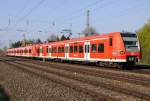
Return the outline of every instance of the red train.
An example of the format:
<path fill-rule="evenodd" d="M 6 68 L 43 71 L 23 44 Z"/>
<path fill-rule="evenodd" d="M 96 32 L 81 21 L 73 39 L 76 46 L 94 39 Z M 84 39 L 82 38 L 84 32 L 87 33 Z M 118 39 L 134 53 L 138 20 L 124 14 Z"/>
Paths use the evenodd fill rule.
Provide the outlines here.
<path fill-rule="evenodd" d="M 115 66 L 120 65 L 118 66 L 125 64 L 134 64 L 140 60 L 141 55 L 139 41 L 135 33 L 123 32 L 112 32 L 114 33 L 96 35 L 87 37 L 77 38 L 69 40 L 54 42 L 43 44 L 36 44 L 28 46 L 16 48 L 12 48 L 7 50 L 7 55 L 10 56 L 28 57 L 52 59 L 59 59 L 69 61 L 79 61 L 92 62 L 96 63 L 100 65 L 111 65 Z"/>

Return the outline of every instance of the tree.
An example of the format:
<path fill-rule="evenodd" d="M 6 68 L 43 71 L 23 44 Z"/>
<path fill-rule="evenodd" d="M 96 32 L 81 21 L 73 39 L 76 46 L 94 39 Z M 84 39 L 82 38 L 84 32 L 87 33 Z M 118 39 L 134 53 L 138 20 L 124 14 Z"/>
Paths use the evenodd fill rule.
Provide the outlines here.
<path fill-rule="evenodd" d="M 0 49 L 0 56 L 3 56 L 4 54 L 4 49 Z"/>
<path fill-rule="evenodd" d="M 64 34 L 63 34 L 60 39 L 62 41 L 67 39 Z"/>
<path fill-rule="evenodd" d="M 33 44 L 34 40 L 32 39 L 28 39 L 30 40 L 25 40 L 25 43 L 26 45 Z"/>
<path fill-rule="evenodd" d="M 23 42 L 21 41 L 16 41 L 18 42 L 11 43 L 10 47 L 13 48 L 21 47 Z"/>
<path fill-rule="evenodd" d="M 142 62 L 149 63 L 150 63 L 150 21 L 149 19 L 148 23 L 147 23 L 141 28 L 137 31 L 138 39 L 139 37 L 142 52 Z"/>
<path fill-rule="evenodd" d="M 88 27 L 84 29 L 82 33 L 85 35 L 83 36 L 91 36 L 96 34 L 96 32 L 95 28 L 91 27 Z"/>
<path fill-rule="evenodd" d="M 41 39 L 39 38 L 38 38 L 34 40 L 33 43 L 38 44 L 42 43 Z"/>
<path fill-rule="evenodd" d="M 51 34 L 50 37 L 47 38 L 48 43 L 49 42 L 52 42 L 59 41 L 59 37 L 53 34 Z"/>

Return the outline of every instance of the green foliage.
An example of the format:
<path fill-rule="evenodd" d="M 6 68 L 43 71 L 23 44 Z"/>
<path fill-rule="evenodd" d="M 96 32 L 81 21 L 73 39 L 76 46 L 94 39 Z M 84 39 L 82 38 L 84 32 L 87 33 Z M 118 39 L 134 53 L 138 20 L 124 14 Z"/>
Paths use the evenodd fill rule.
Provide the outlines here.
<path fill-rule="evenodd" d="M 21 46 L 22 45 L 22 41 L 19 41 L 12 43 L 10 47 L 12 48 L 16 48 Z"/>
<path fill-rule="evenodd" d="M 11 43 L 10 48 L 15 48 L 27 45 L 32 44 L 38 44 L 42 43 L 41 39 L 39 38 L 35 39 L 33 39 L 23 40 L 19 41 L 21 40 Z"/>
<path fill-rule="evenodd" d="M 137 33 L 140 41 L 142 53 L 142 62 L 146 63 L 150 63 L 150 21 L 149 19 L 148 23 L 146 23 L 143 27 L 139 29 Z"/>
<path fill-rule="evenodd" d="M 88 29 L 88 27 L 84 29 L 82 33 L 85 35 L 83 36 L 91 36 L 96 34 L 96 31 L 94 27 L 89 27 Z"/>
<path fill-rule="evenodd" d="M 60 39 L 61 41 L 66 40 L 66 38 L 63 34 Z"/>
<path fill-rule="evenodd" d="M 70 38 L 70 36 L 66 37 L 64 36 L 66 35 L 62 35 L 60 39 L 61 41 L 65 40 L 69 40 Z"/>
<path fill-rule="evenodd" d="M 54 34 L 51 34 L 47 39 L 48 42 L 52 42 L 59 41 L 59 37 Z"/>
<path fill-rule="evenodd" d="M 58 37 L 57 35 L 53 34 L 52 34 L 48 37 L 46 41 L 51 42 L 59 41 L 68 40 L 70 39 L 71 34 L 71 32 L 67 38 L 64 34 L 62 36 Z"/>

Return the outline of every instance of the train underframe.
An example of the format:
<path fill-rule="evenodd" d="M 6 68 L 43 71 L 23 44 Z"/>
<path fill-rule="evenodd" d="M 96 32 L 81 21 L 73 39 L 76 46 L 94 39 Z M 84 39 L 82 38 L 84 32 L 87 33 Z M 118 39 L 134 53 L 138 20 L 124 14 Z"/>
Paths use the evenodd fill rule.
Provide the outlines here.
<path fill-rule="evenodd" d="M 60 62 L 73 63 L 79 63 L 91 65 L 94 65 L 102 67 L 108 67 L 113 68 L 111 67 L 122 69 L 132 69 L 138 61 L 137 57 L 135 56 L 131 56 L 127 57 L 127 61 L 125 62 L 108 62 L 104 61 L 106 62 L 102 61 L 91 61 L 93 62 L 89 61 L 81 61 L 69 60 L 57 58 L 44 58 L 40 57 L 42 58 L 38 57 L 25 57 L 15 56 L 11 56 L 14 57 L 24 58 L 37 60 L 48 61 L 56 61 Z"/>

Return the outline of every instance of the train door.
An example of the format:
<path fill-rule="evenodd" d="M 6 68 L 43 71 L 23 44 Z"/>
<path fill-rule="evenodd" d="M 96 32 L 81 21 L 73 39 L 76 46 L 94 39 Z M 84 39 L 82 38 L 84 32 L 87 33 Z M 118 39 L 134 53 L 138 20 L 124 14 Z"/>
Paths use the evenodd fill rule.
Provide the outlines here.
<path fill-rule="evenodd" d="M 42 49 L 43 55 L 44 59 L 47 55 L 47 49 L 46 51 L 47 47 L 45 44 L 42 48 L 43 50 Z"/>
<path fill-rule="evenodd" d="M 36 46 L 36 56 L 39 57 L 40 55 L 40 51 L 39 46 Z"/>
<path fill-rule="evenodd" d="M 69 57 L 69 43 L 66 43 L 65 46 L 65 59 L 68 59 Z"/>
<path fill-rule="evenodd" d="M 49 52 L 48 57 L 51 58 L 51 51 L 52 53 L 51 45 L 49 45 L 48 48 L 48 54 Z"/>
<path fill-rule="evenodd" d="M 109 43 L 108 47 L 109 46 L 107 50 L 109 50 L 108 53 L 108 58 L 110 59 L 114 58 L 112 57 L 117 55 L 116 49 L 115 51 L 113 48 L 113 37 L 111 36 L 110 35 L 109 40 L 108 45 Z M 115 46 L 117 46 L 116 44 Z"/>
<path fill-rule="evenodd" d="M 32 49 L 31 53 L 34 58 L 36 55 L 36 48 L 34 44 L 32 47 Z"/>
<path fill-rule="evenodd" d="M 90 42 L 85 42 L 84 45 L 84 59 L 87 61 L 91 60 L 90 59 Z"/>
<path fill-rule="evenodd" d="M 39 56 L 42 57 L 43 51 L 42 46 L 40 46 L 39 49 Z"/>

